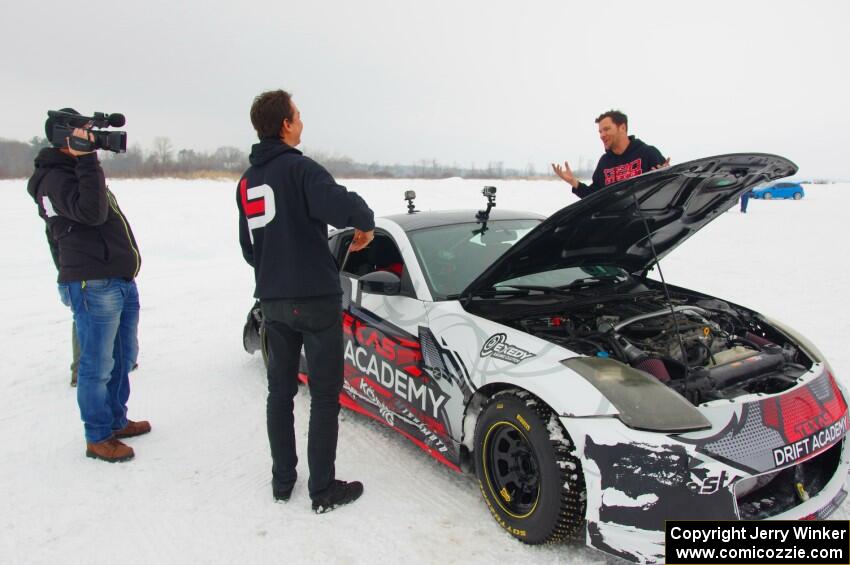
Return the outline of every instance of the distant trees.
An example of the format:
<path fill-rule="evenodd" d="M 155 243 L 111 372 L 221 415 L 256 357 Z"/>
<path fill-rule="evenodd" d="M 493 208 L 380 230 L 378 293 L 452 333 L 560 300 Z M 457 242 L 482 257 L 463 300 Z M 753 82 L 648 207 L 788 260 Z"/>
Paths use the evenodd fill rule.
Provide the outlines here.
<path fill-rule="evenodd" d="M 107 175 L 111 177 L 178 177 L 182 178 L 205 177 L 237 177 L 249 166 L 247 154 L 236 147 L 223 146 L 209 152 L 186 149 L 175 150 L 173 143 L 168 137 L 156 137 L 147 152 L 138 144 L 131 145 L 125 153 L 118 154 L 102 151 L 100 157 Z M 540 174 L 531 162 L 523 169 L 505 168 L 503 161 L 491 161 L 483 168 L 477 168 L 474 162 L 465 168 L 457 164 L 442 164 L 436 159 L 422 159 L 411 165 L 373 163 L 360 163 L 348 157 L 316 151 L 305 150 L 306 154 L 325 166 L 335 176 L 341 178 L 420 178 L 433 179 L 457 177 L 489 179 L 508 178 L 551 178 L 552 174 L 548 167 Z M 35 136 L 29 143 L 0 139 L 0 178 L 21 178 L 31 175 L 33 168 L 33 160 L 40 149 L 49 145 L 46 139 Z M 574 169 L 577 175 L 583 178 L 589 177 L 592 172 L 591 162 L 587 161 L 588 170 L 584 170 L 584 160 L 579 159 L 579 169 Z"/>
<path fill-rule="evenodd" d="M 0 140 L 0 177 L 5 178 L 12 178 L 26 176 L 31 173 L 33 154 L 31 146 L 23 142 L 4 140 Z"/>
<path fill-rule="evenodd" d="M 32 174 L 33 168 L 33 160 L 40 149 L 48 145 L 47 140 L 39 137 L 34 137 L 27 143 L 10 140 L 0 139 L 0 178 L 17 178 L 26 177 Z"/>
<path fill-rule="evenodd" d="M 172 164 L 172 158 L 171 154 L 173 149 L 170 139 L 166 137 L 156 137 L 153 141 L 153 151 L 151 156 L 156 164 L 163 170 L 167 169 Z"/>
<path fill-rule="evenodd" d="M 245 153 L 234 147 L 221 147 L 211 152 L 198 151 L 191 149 L 180 149 L 175 152 L 173 144 L 168 137 L 156 137 L 153 142 L 151 150 L 147 154 L 137 145 L 131 146 L 125 154 L 102 154 L 101 158 L 107 175 L 114 177 L 179 177 L 183 178 L 224 176 L 229 177 L 239 176 L 248 166 L 248 160 Z"/>
<path fill-rule="evenodd" d="M 145 152 L 139 144 L 131 145 L 125 153 L 118 154 L 102 151 L 99 154 L 105 171 L 109 177 L 159 177 L 166 176 L 189 177 L 200 176 L 207 177 L 224 176 L 231 177 L 238 175 L 248 167 L 248 160 L 245 153 L 234 147 L 221 147 L 211 152 L 202 152 L 189 149 L 181 149 L 175 153 L 171 140 L 166 137 L 156 137 L 150 151 Z M 32 173 L 34 158 L 41 149 L 50 145 L 46 138 L 34 137 L 27 143 L 19 141 L 0 139 L 0 179 L 29 177 Z"/>

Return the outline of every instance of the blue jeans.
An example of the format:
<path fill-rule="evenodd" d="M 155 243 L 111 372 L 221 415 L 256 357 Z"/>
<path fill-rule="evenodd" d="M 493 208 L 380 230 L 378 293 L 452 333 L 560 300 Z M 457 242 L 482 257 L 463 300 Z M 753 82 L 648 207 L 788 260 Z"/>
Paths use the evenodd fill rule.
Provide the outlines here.
<path fill-rule="evenodd" d="M 96 443 L 110 438 L 113 432 L 127 426 L 126 407 L 130 392 L 128 373 L 135 364 L 138 353 L 137 333 L 140 307 L 136 282 L 116 278 L 62 283 L 58 285 L 60 297 L 63 303 L 72 309 L 80 347 L 80 355 L 78 371 L 77 398 L 87 441 Z"/>

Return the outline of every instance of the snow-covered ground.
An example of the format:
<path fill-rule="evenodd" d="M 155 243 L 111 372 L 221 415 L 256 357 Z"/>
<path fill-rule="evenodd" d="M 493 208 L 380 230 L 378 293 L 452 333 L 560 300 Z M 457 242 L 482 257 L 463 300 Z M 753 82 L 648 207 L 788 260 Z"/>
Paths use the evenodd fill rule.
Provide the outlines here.
<path fill-rule="evenodd" d="M 448 470 L 376 422 L 347 412 L 341 425 L 337 469 L 339 478 L 363 480 L 366 491 L 358 503 L 321 516 L 312 515 L 306 490 L 306 425 L 309 408 L 306 392 L 297 397 L 296 422 L 303 456 L 294 497 L 287 505 L 272 504 L 264 413 L 265 379 L 260 355 L 248 356 L 241 346 L 241 330 L 252 299 L 252 275 L 238 249 L 234 182 L 128 180 L 109 183 L 133 226 L 144 259 L 138 283 L 142 302 L 140 369 L 131 375 L 130 418 L 152 420 L 153 433 L 128 441 L 138 453 L 133 462 L 111 465 L 86 458 L 74 390 L 69 387 L 71 313 L 60 304 L 42 223 L 22 181 L 0 181 L 0 239 L 3 251 L 0 266 L 0 446 L 0 563 L 352 563 L 402 561 L 413 563 L 605 563 L 604 556 L 580 547 L 528 547 L 510 538 L 491 518 L 472 478 Z M 751 201 L 748 215 L 731 210 L 676 250 L 662 265 L 667 281 L 744 304 L 792 325 L 819 345 L 844 383 L 850 382 L 850 305 L 845 295 L 850 275 L 846 247 L 850 234 L 850 185 L 807 186 L 803 201 Z M 404 211 L 403 190 L 416 189 L 419 209 L 482 207 L 481 185 L 497 184 L 499 208 L 528 209 L 548 214 L 574 201 L 564 182 L 482 181 L 452 179 L 443 181 L 350 180 L 341 182 L 365 197 L 379 215 Z M 847 519 L 847 502 L 838 514 Z"/>

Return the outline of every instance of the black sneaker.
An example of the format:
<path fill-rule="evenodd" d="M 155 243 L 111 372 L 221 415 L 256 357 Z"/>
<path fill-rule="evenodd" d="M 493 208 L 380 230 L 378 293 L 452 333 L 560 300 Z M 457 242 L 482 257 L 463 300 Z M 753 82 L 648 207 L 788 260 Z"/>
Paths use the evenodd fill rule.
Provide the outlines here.
<path fill-rule="evenodd" d="M 314 498 L 312 502 L 312 508 L 315 513 L 319 514 L 331 511 L 337 507 L 343 505 L 350 503 L 358 499 L 363 494 L 363 484 L 357 481 L 348 482 L 339 480 L 335 480 L 328 489 Z"/>
<path fill-rule="evenodd" d="M 290 487 L 284 488 L 273 487 L 273 497 L 275 502 L 286 502 L 290 499 L 294 486 L 295 485 L 291 485 Z"/>

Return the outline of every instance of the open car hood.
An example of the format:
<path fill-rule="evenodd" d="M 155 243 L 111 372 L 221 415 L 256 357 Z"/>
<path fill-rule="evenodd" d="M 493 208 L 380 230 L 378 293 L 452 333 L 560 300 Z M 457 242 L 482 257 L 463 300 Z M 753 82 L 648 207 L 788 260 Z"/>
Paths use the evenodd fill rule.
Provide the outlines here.
<path fill-rule="evenodd" d="M 659 259 L 735 204 L 742 193 L 757 185 L 797 173 L 797 165 L 782 157 L 768 154 L 742 153 L 704 158 L 661 169 L 602 188 L 589 196 L 556 212 L 529 233 L 498 259 L 468 286 L 460 296 L 467 296 L 476 291 L 490 288 L 495 283 L 519 276 L 562 268 L 589 265 L 609 265 L 621 267 L 632 273 L 648 270 L 656 261 L 652 246 Z"/>

